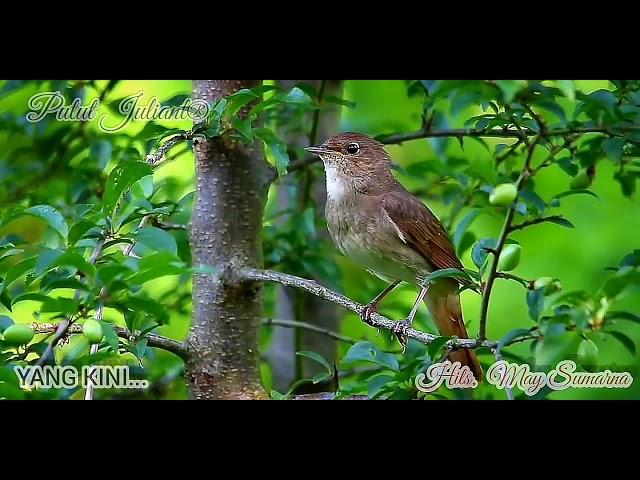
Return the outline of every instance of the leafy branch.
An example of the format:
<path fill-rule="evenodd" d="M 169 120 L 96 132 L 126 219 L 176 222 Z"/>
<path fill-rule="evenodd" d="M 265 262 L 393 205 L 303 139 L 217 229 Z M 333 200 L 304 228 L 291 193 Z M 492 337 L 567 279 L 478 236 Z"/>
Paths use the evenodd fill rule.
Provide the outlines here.
<path fill-rule="evenodd" d="M 161 349 L 172 353 L 186 361 L 192 353 L 192 349 L 189 346 L 163 336 L 151 333 L 144 333 L 144 337 L 148 342 L 149 346 Z M 52 323 L 40 324 L 33 322 L 30 326 L 36 334 L 46 334 L 58 331 L 62 322 L 59 324 Z M 113 326 L 114 330 L 118 337 L 128 340 L 141 338 L 143 334 L 139 331 L 132 332 L 125 327 Z M 66 334 L 70 335 L 77 334 L 83 334 L 82 325 L 74 324 L 66 327 Z M 98 352 L 93 351 L 90 353 L 94 354 Z"/>
<path fill-rule="evenodd" d="M 38 360 L 36 365 L 40 367 L 44 365 L 52 354 L 55 348 L 62 339 L 66 337 L 67 333 L 78 317 L 68 316 L 66 319 L 58 324 L 53 338 L 46 348 L 43 354 Z M 192 138 L 191 133 L 182 133 L 172 138 L 162 145 L 155 153 L 147 155 L 146 159 L 147 165 L 154 166 L 160 163 L 170 149 L 179 143 Z M 104 229 L 101 234 L 87 262 L 91 265 L 95 264 L 104 249 L 109 234 L 108 229 Z M 95 313 L 94 318 L 98 320 L 103 316 L 104 305 L 101 302 Z M 143 228 L 151 218 L 151 215 L 145 215 L 141 220 L 138 228 Z M 135 245 L 135 241 L 128 245 L 124 250 L 124 255 L 129 255 L 132 251 Z M 77 289 L 74 295 L 74 301 L 78 301 L 83 293 Z M 100 291 L 100 299 L 107 293 L 104 286 Z M 96 343 L 91 348 L 91 353 L 95 354 L 98 348 Z M 104 203 L 117 203 L 117 198 Z M 81 281 L 85 284 L 88 282 L 85 276 Z M 105 201 L 106 195 L 111 192 L 105 192 Z M 93 395 L 88 394 L 89 398 Z"/>

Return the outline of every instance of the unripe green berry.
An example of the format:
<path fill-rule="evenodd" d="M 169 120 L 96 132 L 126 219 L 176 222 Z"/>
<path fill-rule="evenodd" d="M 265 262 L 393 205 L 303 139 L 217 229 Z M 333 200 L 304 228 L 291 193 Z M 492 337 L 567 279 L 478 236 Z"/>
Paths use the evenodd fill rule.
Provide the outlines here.
<path fill-rule="evenodd" d="M 489 196 L 489 201 L 491 205 L 498 206 L 510 206 L 517 197 L 518 191 L 516 185 L 509 183 L 504 183 L 496 186 L 493 190 Z"/>
<path fill-rule="evenodd" d="M 519 265 L 521 257 L 521 249 L 520 245 L 514 244 L 507 244 L 503 249 L 499 257 L 498 264 L 498 271 L 508 271 L 513 270 Z"/>

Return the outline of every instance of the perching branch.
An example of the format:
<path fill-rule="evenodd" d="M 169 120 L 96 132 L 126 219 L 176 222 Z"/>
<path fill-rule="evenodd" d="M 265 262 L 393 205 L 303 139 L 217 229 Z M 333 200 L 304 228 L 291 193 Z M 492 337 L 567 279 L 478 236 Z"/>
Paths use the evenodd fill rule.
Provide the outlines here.
<path fill-rule="evenodd" d="M 192 353 L 192 351 L 189 346 L 157 334 L 147 333 L 144 337 L 148 342 L 148 346 L 161 349 L 172 353 L 186 361 Z M 55 332 L 63 322 L 60 324 L 39 324 L 33 321 L 30 325 L 37 334 L 43 334 Z M 133 333 L 127 329 L 122 327 L 114 326 L 114 330 L 119 337 L 124 339 L 139 338 L 142 332 L 138 331 Z M 67 334 L 82 334 L 82 325 L 74 324 L 67 328 Z"/>
<path fill-rule="evenodd" d="M 242 268 L 232 273 L 243 280 L 278 283 L 288 287 L 299 288 L 319 297 L 334 303 L 357 314 L 361 314 L 365 306 L 350 299 L 321 285 L 314 281 L 279 272 L 249 268 Z M 453 340 L 448 344 L 455 348 L 467 348 L 474 349 L 482 347 L 493 348 L 497 347 L 497 342 L 485 341 L 480 342 L 474 339 Z M 441 337 L 408 327 L 405 334 L 408 338 L 412 338 L 424 344 L 428 345 L 436 339 Z M 384 328 L 392 331 L 397 322 L 377 313 L 372 313 L 369 325 L 376 328 Z"/>

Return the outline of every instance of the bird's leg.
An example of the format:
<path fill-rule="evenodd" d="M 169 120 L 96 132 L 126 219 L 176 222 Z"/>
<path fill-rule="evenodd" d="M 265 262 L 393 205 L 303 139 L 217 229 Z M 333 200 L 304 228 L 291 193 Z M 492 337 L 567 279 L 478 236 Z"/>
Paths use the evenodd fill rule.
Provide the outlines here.
<path fill-rule="evenodd" d="M 429 285 L 427 285 L 422 287 L 420 292 L 417 298 L 409 315 L 405 320 L 396 322 L 393 327 L 393 331 L 396 335 L 403 348 L 402 353 L 404 354 L 406 350 L 407 344 L 406 330 L 411 327 L 416 314 L 420 305 L 423 301 L 429 289 Z"/>
<path fill-rule="evenodd" d="M 370 324 L 371 320 L 371 315 L 377 312 L 377 307 L 381 300 L 385 297 L 401 283 L 401 281 L 394 281 L 383 291 L 379 294 L 371 301 L 365 306 L 360 316 L 361 320 L 365 323 Z M 376 337 L 380 332 L 379 328 Z"/>

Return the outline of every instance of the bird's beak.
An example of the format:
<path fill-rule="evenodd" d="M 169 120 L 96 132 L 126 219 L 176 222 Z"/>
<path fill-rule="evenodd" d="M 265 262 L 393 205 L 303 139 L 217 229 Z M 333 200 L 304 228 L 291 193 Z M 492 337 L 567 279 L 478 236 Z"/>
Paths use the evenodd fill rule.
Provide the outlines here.
<path fill-rule="evenodd" d="M 332 152 L 331 151 L 320 146 L 311 146 L 305 148 L 306 151 L 318 155 L 329 154 Z"/>

